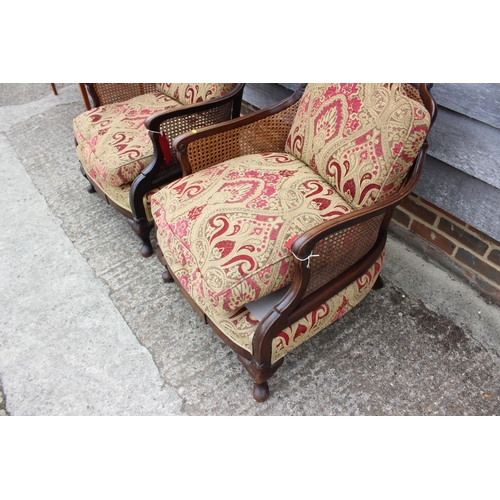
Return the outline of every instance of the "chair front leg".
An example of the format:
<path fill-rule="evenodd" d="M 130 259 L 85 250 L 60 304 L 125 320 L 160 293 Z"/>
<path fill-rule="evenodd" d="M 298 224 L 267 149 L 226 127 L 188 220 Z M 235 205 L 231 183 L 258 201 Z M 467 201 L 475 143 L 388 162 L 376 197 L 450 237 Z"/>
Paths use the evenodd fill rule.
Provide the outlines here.
<path fill-rule="evenodd" d="M 150 237 L 151 231 L 153 227 L 153 222 L 148 221 L 146 218 L 141 218 L 139 219 L 135 218 L 133 219 L 128 219 L 128 222 L 133 230 L 139 237 L 142 241 L 142 246 L 140 252 L 143 257 L 149 257 L 153 254 L 153 250 L 151 241 Z"/>
<path fill-rule="evenodd" d="M 238 354 L 237 356 L 239 360 L 250 374 L 254 380 L 253 395 L 254 399 L 258 402 L 262 402 L 268 399 L 269 395 L 269 390 L 268 381 L 274 374 L 278 368 L 282 365 L 284 358 L 282 358 L 272 365 L 269 362 L 259 363 L 253 359 L 250 360 Z"/>

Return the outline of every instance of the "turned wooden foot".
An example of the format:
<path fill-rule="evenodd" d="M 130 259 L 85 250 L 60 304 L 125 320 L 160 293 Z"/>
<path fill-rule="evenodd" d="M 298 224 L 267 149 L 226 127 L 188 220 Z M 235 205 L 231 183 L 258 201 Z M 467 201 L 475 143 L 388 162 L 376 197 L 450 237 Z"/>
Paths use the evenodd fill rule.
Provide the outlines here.
<path fill-rule="evenodd" d="M 162 273 L 162 278 L 165 283 L 169 283 L 174 281 L 174 280 L 168 269 L 166 260 L 162 252 L 160 247 L 158 246 L 156 251 L 157 257 L 160 262 L 167 269 Z"/>
<path fill-rule="evenodd" d="M 373 288 L 377 290 L 383 288 L 384 286 L 384 282 L 381 276 L 379 275 L 373 287 Z"/>
<path fill-rule="evenodd" d="M 237 357 L 250 374 L 254 380 L 253 395 L 254 399 L 258 402 L 264 402 L 269 396 L 269 390 L 268 381 L 273 375 L 283 362 L 284 358 L 282 358 L 272 365 L 268 362 L 260 363 L 253 359 L 248 359 L 238 354 Z"/>
<path fill-rule="evenodd" d="M 165 270 L 162 275 L 162 278 L 165 283 L 173 282 L 174 281 L 171 275 L 168 270 Z"/>
<path fill-rule="evenodd" d="M 253 389 L 253 395 L 254 399 L 258 402 L 262 402 L 268 399 L 269 395 L 269 387 L 267 382 L 263 382 L 265 383 L 255 383 Z"/>
<path fill-rule="evenodd" d="M 150 233 L 152 228 L 152 224 L 145 219 L 138 219 L 130 220 L 129 218 L 128 222 L 134 231 L 140 238 L 143 244 L 141 248 L 140 252 L 143 257 L 149 257 L 153 254 L 153 250 L 152 245 L 150 239 Z"/>
<path fill-rule="evenodd" d="M 149 241 L 147 242 L 142 242 L 144 243 L 142 247 L 141 248 L 140 252 L 143 257 L 150 257 L 153 253 L 153 251 L 151 243 Z"/>
<path fill-rule="evenodd" d="M 95 193 L 96 191 L 94 187 L 87 176 L 87 175 L 80 161 L 80 171 L 84 178 L 87 180 L 88 184 L 87 188 L 86 188 L 89 193 Z M 78 146 L 78 143 L 75 137 L 75 145 Z"/>

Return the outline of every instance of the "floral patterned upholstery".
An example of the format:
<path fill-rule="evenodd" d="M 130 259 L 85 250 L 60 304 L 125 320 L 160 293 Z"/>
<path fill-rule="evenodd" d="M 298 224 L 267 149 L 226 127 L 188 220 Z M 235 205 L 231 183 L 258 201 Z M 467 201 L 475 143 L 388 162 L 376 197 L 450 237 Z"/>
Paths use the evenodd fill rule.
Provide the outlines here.
<path fill-rule="evenodd" d="M 421 147 L 430 127 L 430 115 L 424 106 L 407 96 L 402 84 L 314 84 L 307 87 L 304 93 L 287 141 L 287 151 L 304 161 L 337 190 L 355 209 L 368 206 L 398 190 Z"/>
<path fill-rule="evenodd" d="M 198 304 L 206 313 L 237 345 L 252 353 L 252 337 L 258 322 L 244 306 L 248 303 L 290 284 L 292 254 L 286 243 L 294 236 L 327 220 L 352 211 L 348 204 L 317 174 L 299 160 L 288 154 L 250 155 L 223 163 L 172 183 L 152 196 L 151 205 L 157 227 L 157 238 L 171 269 L 190 296 L 195 297 Z M 276 360 L 337 319 L 355 305 L 368 293 L 380 272 L 383 256 L 370 269 L 349 287 L 281 333 L 274 341 L 273 352 Z"/>
<path fill-rule="evenodd" d="M 223 95 L 234 87 L 234 84 L 157 84 L 158 92 L 142 94 L 127 101 L 100 106 L 81 114 L 74 119 L 74 134 L 78 144 L 77 154 L 84 169 L 91 178 L 101 181 L 101 185 L 122 186 L 130 183 L 151 163 L 153 152 L 153 144 L 143 123 L 152 115 L 186 104 L 191 104 L 188 99 L 199 102 Z M 181 96 L 180 100 L 173 97 L 173 95 Z M 165 94 L 161 89 L 170 90 Z"/>
<path fill-rule="evenodd" d="M 359 278 L 343 290 L 302 318 L 280 332 L 273 340 L 271 362 L 274 363 L 291 351 L 337 320 L 354 307 L 369 293 L 380 273 L 385 256 L 385 250 L 374 264 Z M 207 313 L 217 326 L 223 332 L 236 344 L 251 353 L 253 337 L 259 321 L 251 314 L 247 308 L 241 307 L 236 313 L 223 315 L 214 309 L 207 309 Z"/>
<path fill-rule="evenodd" d="M 138 130 L 147 118 L 153 114 L 179 106 L 179 102 L 168 96 L 160 92 L 139 95 L 126 101 L 103 105 L 92 109 L 77 116 L 74 120 L 74 129 L 75 137 L 78 143 L 89 140 L 96 135 L 102 136 L 110 130 Z"/>
<path fill-rule="evenodd" d="M 311 312 L 278 334 L 273 340 L 271 363 L 275 362 L 316 334 L 337 320 L 363 300 L 373 287 L 381 271 L 386 252 L 384 250 L 375 263 L 361 276 L 340 292 Z"/>

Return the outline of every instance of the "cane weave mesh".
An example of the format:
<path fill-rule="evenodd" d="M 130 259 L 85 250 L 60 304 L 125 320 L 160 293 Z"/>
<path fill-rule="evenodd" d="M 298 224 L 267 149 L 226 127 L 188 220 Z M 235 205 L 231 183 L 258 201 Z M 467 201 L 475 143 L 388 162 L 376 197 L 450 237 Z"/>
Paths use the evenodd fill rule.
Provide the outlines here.
<path fill-rule="evenodd" d="M 137 96 L 142 95 L 146 93 L 155 92 L 155 83 L 122 83 L 118 84 L 114 83 L 99 83 L 93 85 L 99 99 L 101 105 L 118 102 L 125 101 Z"/>
<path fill-rule="evenodd" d="M 316 257 L 311 257 L 310 261 L 311 275 L 309 284 L 305 295 L 308 295 L 321 287 L 351 267 L 371 249 L 377 240 L 378 232 L 384 216 L 383 214 L 363 222 L 354 225 L 325 237 L 316 244 L 312 253 Z"/>
<path fill-rule="evenodd" d="M 423 104 L 419 91 L 412 85 L 408 83 L 403 83 L 402 86 L 404 94 L 406 95 L 415 101 L 421 104 Z"/>
<path fill-rule="evenodd" d="M 189 144 L 187 150 L 187 154 L 192 173 L 196 172 L 229 159 L 250 154 L 265 152 L 284 152 L 285 143 L 299 103 L 299 101 L 285 110 L 247 125 L 199 139 Z"/>
<path fill-rule="evenodd" d="M 160 130 L 165 136 L 171 146 L 175 138 L 182 134 L 195 130 L 231 119 L 232 105 L 232 101 L 220 106 L 199 112 L 186 115 L 172 117 L 164 121 L 160 125 Z M 172 152 L 175 157 L 175 151 Z"/>

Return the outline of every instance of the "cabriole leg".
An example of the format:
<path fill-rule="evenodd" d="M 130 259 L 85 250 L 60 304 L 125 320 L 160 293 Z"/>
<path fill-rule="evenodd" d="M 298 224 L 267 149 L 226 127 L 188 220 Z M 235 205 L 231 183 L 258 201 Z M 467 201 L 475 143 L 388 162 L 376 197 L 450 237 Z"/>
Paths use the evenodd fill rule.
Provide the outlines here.
<path fill-rule="evenodd" d="M 282 358 L 272 365 L 268 362 L 260 363 L 254 360 L 250 360 L 238 354 L 238 358 L 243 365 L 254 379 L 253 396 L 256 401 L 261 402 L 265 401 L 269 396 L 269 390 L 268 381 L 274 374 L 283 362 L 284 358 Z"/>

